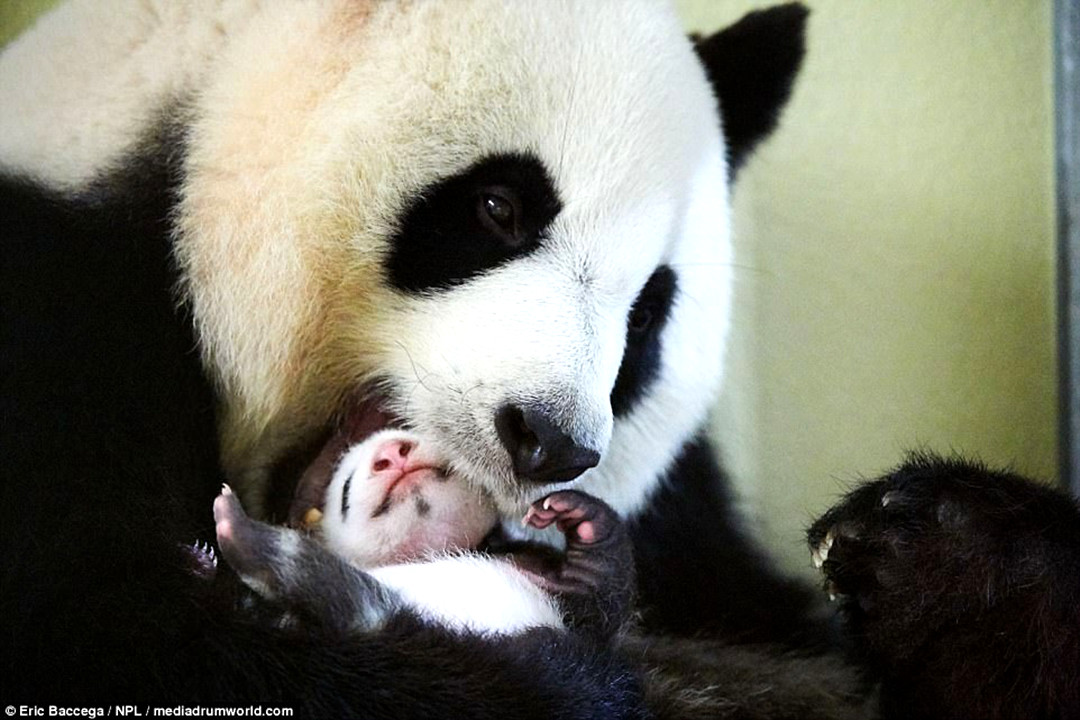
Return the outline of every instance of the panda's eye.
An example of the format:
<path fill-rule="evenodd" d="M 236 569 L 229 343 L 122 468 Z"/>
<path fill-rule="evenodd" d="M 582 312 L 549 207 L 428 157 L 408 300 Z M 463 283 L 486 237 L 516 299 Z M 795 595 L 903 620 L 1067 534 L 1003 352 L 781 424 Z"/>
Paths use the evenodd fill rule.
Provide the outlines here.
<path fill-rule="evenodd" d="M 480 221 L 483 226 L 500 237 L 505 242 L 512 246 L 519 244 L 521 240 L 519 231 L 520 209 L 520 202 L 515 192 L 506 187 L 489 187 L 477 194 L 477 214 Z"/>
<path fill-rule="evenodd" d="M 628 319 L 628 331 L 637 334 L 643 333 L 649 329 L 653 322 L 653 311 L 648 307 L 639 305 L 633 309 Z"/>
<path fill-rule="evenodd" d="M 502 196 L 494 194 L 485 194 L 483 197 L 483 203 L 484 211 L 489 219 L 494 222 L 501 228 L 505 230 L 512 230 L 515 217 L 515 213 L 512 204 Z"/>
<path fill-rule="evenodd" d="M 661 265 L 656 269 L 643 286 L 633 303 L 626 318 L 626 337 L 623 358 L 610 397 L 613 412 L 616 417 L 622 417 L 631 410 L 659 374 L 662 355 L 662 342 L 663 332 L 672 311 L 678 286 L 677 275 L 668 265 Z"/>
<path fill-rule="evenodd" d="M 413 192 L 395 223 L 397 229 L 389 239 L 385 265 L 390 282 L 401 291 L 415 293 L 448 289 L 531 253 L 541 247 L 562 207 L 553 181 L 543 162 L 528 153 L 486 156 L 459 173 L 442 178 Z"/>

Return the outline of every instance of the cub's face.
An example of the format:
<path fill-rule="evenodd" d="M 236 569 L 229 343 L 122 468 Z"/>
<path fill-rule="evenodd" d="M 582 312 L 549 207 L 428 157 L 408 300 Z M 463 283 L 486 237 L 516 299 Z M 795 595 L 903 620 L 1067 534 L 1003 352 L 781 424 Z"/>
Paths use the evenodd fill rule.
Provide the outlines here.
<path fill-rule="evenodd" d="M 466 486 L 458 477 L 444 471 L 445 459 L 431 443 L 417 435 L 400 429 L 379 430 L 342 453 L 323 497 L 315 500 L 315 506 L 321 507 L 321 519 L 317 525 L 323 541 L 335 553 L 361 567 L 367 568 L 412 561 L 438 552 L 475 548 L 496 524 L 496 511 L 473 489 Z"/>
<path fill-rule="evenodd" d="M 648 2 L 499 3 L 478 0 L 466 3 L 284 5 L 261 16 L 230 43 L 194 104 L 178 218 L 177 251 L 207 360 L 223 390 L 224 448 L 228 471 L 256 502 L 273 473 L 330 475 L 326 449 L 388 426 L 403 426 L 439 445 L 451 469 L 487 494 L 504 514 L 519 516 L 527 502 L 571 479 L 625 513 L 639 507 L 656 477 L 703 420 L 720 378 L 731 281 L 725 156 L 716 104 L 703 70 L 673 14 Z"/>

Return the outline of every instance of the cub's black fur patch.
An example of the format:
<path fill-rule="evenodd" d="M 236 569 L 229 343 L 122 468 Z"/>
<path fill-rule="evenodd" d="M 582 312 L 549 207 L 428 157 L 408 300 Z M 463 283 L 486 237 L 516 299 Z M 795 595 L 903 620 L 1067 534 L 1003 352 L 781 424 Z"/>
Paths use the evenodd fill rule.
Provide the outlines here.
<path fill-rule="evenodd" d="M 392 285 L 406 292 L 419 292 L 457 285 L 485 271 L 532 252 L 538 247 L 546 230 L 562 208 L 554 183 L 541 161 L 533 155 L 521 153 L 490 156 L 477 162 L 462 172 L 441 180 L 424 189 L 404 212 L 391 244 L 385 267 Z M 494 196 L 510 207 L 512 217 L 506 232 L 483 217 L 480 205 L 486 196 Z"/>
<path fill-rule="evenodd" d="M 654 380 L 658 372 L 662 351 L 661 335 L 669 316 L 677 290 L 677 276 L 671 268 L 665 265 L 658 268 L 650 277 L 635 300 L 627 319 L 626 343 L 622 360 L 610 397 L 613 412 L 616 418 L 623 416 L 630 412 Z"/>

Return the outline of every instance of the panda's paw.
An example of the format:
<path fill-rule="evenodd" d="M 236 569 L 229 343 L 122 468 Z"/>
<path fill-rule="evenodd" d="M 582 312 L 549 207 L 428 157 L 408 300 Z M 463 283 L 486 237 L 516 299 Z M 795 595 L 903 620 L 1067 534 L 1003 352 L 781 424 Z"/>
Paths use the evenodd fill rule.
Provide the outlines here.
<path fill-rule="evenodd" d="M 812 560 L 822 571 L 826 588 L 845 616 L 855 641 L 886 674 L 886 695 L 902 696 L 898 703 L 920 702 L 928 714 L 964 707 L 971 717 L 991 716 L 1014 701 L 1023 713 L 1051 697 L 1061 698 L 1073 682 L 1073 672 L 1055 675 L 1054 668 L 1080 668 L 1080 510 L 1068 495 L 1009 473 L 992 472 L 977 464 L 918 454 L 887 476 L 859 487 L 813 525 L 808 534 Z M 1024 687 L 1023 703 L 1009 694 Z"/>

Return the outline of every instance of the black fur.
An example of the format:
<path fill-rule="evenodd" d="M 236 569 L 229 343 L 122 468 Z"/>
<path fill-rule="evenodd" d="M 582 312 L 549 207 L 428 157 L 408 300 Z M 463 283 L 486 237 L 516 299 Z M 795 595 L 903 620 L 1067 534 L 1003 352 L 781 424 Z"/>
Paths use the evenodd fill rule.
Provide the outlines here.
<path fill-rule="evenodd" d="M 771 644 L 735 645 L 707 638 L 695 639 L 631 635 L 620 638 L 620 649 L 646 671 L 646 703 L 656 720 L 869 720 L 875 717 L 873 685 L 862 678 L 853 666 L 835 653 L 806 653 Z"/>
<path fill-rule="evenodd" d="M 641 290 L 632 307 L 627 320 L 626 346 L 610 399 L 613 412 L 616 418 L 622 417 L 631 411 L 636 403 L 645 393 L 657 374 L 662 354 L 661 337 L 672 307 L 678 288 L 677 276 L 671 268 L 665 265 L 657 268 Z"/>
<path fill-rule="evenodd" d="M 549 174 L 540 160 L 529 154 L 505 154 L 482 159 L 459 174 L 441 180 L 419 192 L 416 201 L 404 211 L 399 227 L 391 242 L 391 251 L 385 262 L 391 284 L 404 291 L 417 292 L 449 287 L 463 282 L 485 271 L 532 252 L 538 247 L 547 228 L 561 210 L 562 205 Z M 510 233 L 501 232 L 482 219 L 478 205 L 486 194 L 493 192 L 512 197 L 516 202 L 514 227 Z"/>
<path fill-rule="evenodd" d="M 819 596 L 801 583 L 779 574 L 740 526 L 727 481 L 707 440 L 701 438 L 687 445 L 641 514 L 630 522 L 639 579 L 639 595 L 644 625 L 649 632 L 685 636 L 710 636 L 743 643 L 773 642 L 808 647 L 823 647 L 827 644 L 828 628 L 816 614 L 820 607 Z"/>
<path fill-rule="evenodd" d="M 804 28 L 809 10 L 799 3 L 791 3 L 750 13 L 734 24 L 707 38 L 696 38 L 695 48 L 705 67 L 720 103 L 720 109 L 729 155 L 729 173 L 735 176 L 758 143 L 770 134 L 777 124 L 780 111 L 786 103 L 805 51 Z"/>
<path fill-rule="evenodd" d="M 514 562 L 530 569 L 542 578 L 542 586 L 558 599 L 567 627 L 574 631 L 608 641 L 627 625 L 630 617 L 636 583 L 631 541 L 625 525 L 616 513 L 603 501 L 578 491 L 566 490 L 554 493 L 535 503 L 531 511 L 533 526 L 543 528 L 554 522 L 565 535 L 565 550 L 561 553 L 540 553 L 535 546 L 522 546 L 513 554 Z M 587 522 L 591 527 L 591 537 L 584 538 L 579 530 Z"/>
<path fill-rule="evenodd" d="M 261 597 L 269 602 L 286 622 L 301 623 L 314 631 L 338 637 L 347 637 L 350 633 L 376 631 L 395 613 L 403 610 L 403 603 L 393 591 L 331 552 L 306 532 L 254 520 L 245 513 L 238 498 L 231 491 L 215 499 L 214 517 L 218 525 L 217 540 L 222 556 L 245 583 Z M 225 522 L 229 528 L 226 533 L 221 530 Z"/>
<path fill-rule="evenodd" d="M 829 536 L 832 540 L 823 568 L 827 586 L 838 598 L 863 658 L 883 679 L 882 700 L 885 717 L 920 719 L 1002 718 L 1049 719 L 1080 718 L 1080 506 L 1066 494 L 1010 473 L 989 471 L 979 464 L 919 454 L 885 477 L 857 488 L 809 529 L 809 543 L 815 549 Z"/>
<path fill-rule="evenodd" d="M 11 178 L 0 181 L 4 234 L 0 284 L 4 317 L 0 342 L 4 436 L 2 449 L 4 520 L 0 620 L 6 644 L 2 668 L 4 703 L 259 703 L 291 706 L 304 717 L 397 717 L 407 704 L 409 717 L 637 717 L 641 705 L 638 681 L 625 663 L 587 639 L 546 630 L 525 633 L 511 645 L 483 644 L 402 616 L 379 633 L 346 641 L 270 628 L 235 611 L 235 594 L 194 575 L 187 542 L 212 536 L 211 504 L 220 486 L 213 394 L 201 370 L 189 320 L 175 309 L 167 220 L 172 196 L 171 152 L 144 151 L 122 180 L 104 179 L 80 197 L 63 197 Z"/>

